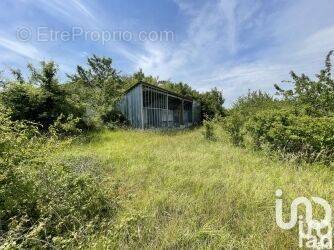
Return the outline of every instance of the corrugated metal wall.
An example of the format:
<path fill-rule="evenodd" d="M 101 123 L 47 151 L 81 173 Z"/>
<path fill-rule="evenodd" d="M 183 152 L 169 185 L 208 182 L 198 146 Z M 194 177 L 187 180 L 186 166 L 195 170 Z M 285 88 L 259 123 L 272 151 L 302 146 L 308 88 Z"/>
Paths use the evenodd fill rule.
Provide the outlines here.
<path fill-rule="evenodd" d="M 198 102 L 185 99 L 160 90 L 154 87 L 138 84 L 138 85 L 125 94 L 119 103 L 119 108 L 120 110 L 134 128 L 170 128 L 189 127 L 200 122 L 201 116 L 201 108 Z"/>
<path fill-rule="evenodd" d="M 119 109 L 128 120 L 133 127 L 138 128 L 142 128 L 142 97 L 142 84 L 138 85 L 123 96 L 119 103 Z"/>
<path fill-rule="evenodd" d="M 193 101 L 192 105 L 193 121 L 194 124 L 199 124 L 201 121 L 201 107 L 200 103 L 199 103 L 195 101 Z"/>
<path fill-rule="evenodd" d="M 185 127 L 188 127 L 192 125 L 193 123 L 192 105 L 192 102 L 187 100 L 183 100 L 183 123 Z"/>

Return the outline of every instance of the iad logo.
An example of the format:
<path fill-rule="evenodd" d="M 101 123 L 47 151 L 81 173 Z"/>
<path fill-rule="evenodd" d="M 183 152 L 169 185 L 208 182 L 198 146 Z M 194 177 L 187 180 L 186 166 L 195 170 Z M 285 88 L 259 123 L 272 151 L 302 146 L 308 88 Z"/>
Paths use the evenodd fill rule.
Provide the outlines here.
<path fill-rule="evenodd" d="M 311 197 L 311 200 L 315 203 L 319 205 L 324 209 L 325 215 L 323 219 L 319 221 L 320 220 L 313 219 L 312 208 L 312 204 L 310 200 L 304 197 L 299 197 L 294 199 L 290 207 L 290 221 L 286 222 L 283 221 L 282 208 L 283 203 L 281 198 L 282 194 L 282 190 L 278 189 L 276 192 L 276 222 L 279 227 L 285 230 L 288 230 L 292 228 L 296 225 L 298 219 L 299 229 L 299 247 L 303 247 L 305 242 L 305 248 L 322 249 L 332 249 L 332 210 L 330 206 L 327 201 L 321 198 L 317 197 Z M 302 214 L 298 216 L 298 206 L 305 206 L 305 218 Z"/>

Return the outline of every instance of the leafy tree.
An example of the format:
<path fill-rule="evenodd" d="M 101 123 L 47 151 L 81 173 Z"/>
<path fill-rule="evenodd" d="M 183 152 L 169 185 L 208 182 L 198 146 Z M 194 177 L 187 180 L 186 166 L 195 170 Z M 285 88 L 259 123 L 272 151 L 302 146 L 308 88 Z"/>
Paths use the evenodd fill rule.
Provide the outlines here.
<path fill-rule="evenodd" d="M 29 84 L 20 84 L 15 82 L 13 83 L 5 83 L 3 91 L 1 94 L 1 100 L 4 105 L 12 110 L 11 118 L 14 120 L 27 120 L 35 122 L 39 122 L 39 115 L 40 105 L 42 98 L 41 90 Z"/>
<path fill-rule="evenodd" d="M 0 86 L 3 86 L 4 84 L 3 75 L 3 71 L 0 70 Z"/>
<path fill-rule="evenodd" d="M 116 105 L 123 93 L 125 84 L 119 73 L 112 65 L 112 58 L 100 57 L 94 55 L 87 59 L 87 69 L 81 66 L 77 66 L 77 72 L 73 75 L 68 75 L 70 81 L 66 87 L 72 94 L 71 98 L 73 103 L 80 103 L 77 104 L 83 113 L 83 119 L 88 127 L 99 127 L 103 126 L 103 123 L 112 122 L 108 119 L 111 117 L 115 117 L 114 113 L 117 112 Z"/>
<path fill-rule="evenodd" d="M 22 84 L 26 83 L 25 82 L 24 78 L 20 69 L 11 69 L 11 72 L 13 76 L 16 80 L 18 83 Z"/>
<path fill-rule="evenodd" d="M 212 119 L 216 116 L 225 116 L 225 110 L 223 107 L 224 101 L 225 101 L 223 97 L 222 92 L 215 88 L 209 91 L 203 93 L 199 93 L 199 92 L 191 88 L 188 84 L 180 82 L 178 83 L 174 83 L 170 81 L 160 81 L 159 86 L 184 96 L 190 97 L 197 101 L 201 103 L 201 108 L 202 118 Z"/>
<path fill-rule="evenodd" d="M 225 116 L 226 112 L 223 106 L 225 99 L 223 98 L 222 91 L 220 91 L 216 88 L 214 88 L 209 91 L 200 94 L 200 99 L 202 111 L 202 117 L 213 118 L 216 116 Z"/>
<path fill-rule="evenodd" d="M 247 95 L 239 97 L 234 103 L 230 111 L 231 112 L 238 112 L 242 114 L 243 116 L 247 116 L 254 115 L 256 112 L 261 111 L 264 109 L 274 109 L 279 108 L 283 106 L 288 106 L 288 103 L 286 102 L 275 99 L 273 96 L 267 93 L 260 90 L 256 91 L 249 91 Z"/>
<path fill-rule="evenodd" d="M 325 68 L 313 79 L 303 74 L 299 76 L 292 70 L 291 73 L 293 89 L 284 90 L 279 85 L 275 84 L 275 88 L 283 98 L 278 100 L 265 93 L 260 92 L 250 92 L 247 96 L 239 98 L 232 108 L 229 112 L 229 116 L 224 120 L 224 125 L 234 143 L 238 145 L 250 145 L 259 148 L 265 147 L 285 154 L 291 154 L 298 159 L 302 159 L 310 162 L 317 161 L 328 163 L 333 159 L 333 129 L 334 99 L 334 83 L 331 73 L 332 65 L 330 59 L 334 51 L 330 51 L 326 57 Z"/>
<path fill-rule="evenodd" d="M 332 65 L 330 59 L 334 52 L 332 49 L 326 56 L 325 64 L 325 68 L 321 70 L 319 74 L 316 75 L 316 80 L 311 80 L 307 75 L 303 74 L 299 76 L 293 71 L 291 71 L 292 83 L 294 85 L 294 89 L 286 90 L 282 89 L 279 85 L 275 84 L 275 87 L 279 94 L 281 94 L 285 99 L 290 101 L 296 105 L 305 109 L 307 114 L 312 115 L 318 116 L 327 115 L 332 115 L 334 112 L 334 81 L 331 74 Z"/>
<path fill-rule="evenodd" d="M 140 81 L 144 81 L 147 79 L 145 79 L 146 77 L 141 68 L 140 68 L 138 72 L 135 72 L 133 75 L 133 79 L 134 77 L 135 81 L 142 82 Z"/>
<path fill-rule="evenodd" d="M 199 99 L 200 93 L 195 90 L 191 88 L 188 84 L 182 82 L 176 83 L 174 83 L 170 81 L 161 81 L 157 83 L 160 87 L 164 88 L 176 93 L 181 94 L 179 95 L 190 97 L 195 99 Z"/>
<path fill-rule="evenodd" d="M 129 88 L 139 82 L 143 82 L 148 83 L 154 85 L 158 85 L 159 79 L 158 77 L 154 77 L 150 75 L 145 75 L 142 69 L 139 69 L 139 70 L 131 75 L 123 75 L 122 78 L 125 85 L 124 84 L 125 89 Z"/>
<path fill-rule="evenodd" d="M 99 57 L 95 55 L 87 58 L 87 62 L 88 68 L 86 69 L 79 65 L 77 67 L 77 73 L 73 75 L 68 75 L 72 81 L 80 81 L 84 85 L 88 87 L 99 88 L 104 88 L 108 83 L 108 81 L 119 78 L 118 72 L 112 66 L 112 59 L 105 57 Z"/>
<path fill-rule="evenodd" d="M 58 67 L 53 61 L 48 62 L 42 61 L 38 69 L 29 63 L 28 67 L 30 74 L 28 80 L 25 80 L 20 70 L 13 69 L 12 73 L 14 77 L 15 81 L 10 81 L 4 84 L 4 88 L 1 94 L 1 99 L 5 106 L 12 110 L 12 120 L 27 120 L 41 124 L 43 129 L 47 129 L 62 113 L 67 116 L 74 111 L 67 101 L 67 94 L 63 87 L 59 82 L 57 77 Z"/>
<path fill-rule="evenodd" d="M 62 113 L 68 115 L 71 113 L 71 109 L 66 101 L 66 92 L 59 82 L 57 77 L 58 67 L 53 61 L 48 62 L 41 62 L 41 68 L 35 68 L 32 64 L 28 65 L 31 75 L 30 79 L 31 83 L 40 87 L 42 94 L 42 99 L 39 105 L 40 112 L 39 113 L 39 118 L 42 124 L 48 126 L 52 124 Z"/>
<path fill-rule="evenodd" d="M 275 100 L 272 96 L 265 92 L 260 91 L 249 91 L 247 95 L 238 98 L 234 103 L 231 109 L 229 110 L 228 115 L 224 120 L 224 126 L 230 136 L 231 140 L 235 145 L 242 146 L 244 145 L 245 138 L 244 137 L 246 133 L 245 125 L 251 117 L 264 110 L 273 110 L 278 109 L 282 106 L 282 102 Z"/>

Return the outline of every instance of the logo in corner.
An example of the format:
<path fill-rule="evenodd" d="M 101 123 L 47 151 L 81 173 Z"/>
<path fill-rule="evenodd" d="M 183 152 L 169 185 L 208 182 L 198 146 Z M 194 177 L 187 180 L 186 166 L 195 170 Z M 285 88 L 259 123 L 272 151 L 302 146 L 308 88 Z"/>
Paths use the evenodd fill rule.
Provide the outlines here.
<path fill-rule="evenodd" d="M 299 247 L 302 248 L 303 247 L 317 249 L 332 249 L 332 209 L 327 201 L 319 197 L 311 197 L 311 200 L 315 203 L 321 206 L 324 210 L 324 218 L 321 220 L 313 219 L 312 206 L 312 202 L 305 197 L 299 197 L 293 200 L 290 207 L 290 220 L 284 223 L 283 216 L 283 202 L 281 197 L 283 193 L 281 189 L 277 189 L 276 192 L 276 202 L 275 206 L 276 212 L 276 224 L 282 229 L 287 230 L 291 229 L 296 226 L 298 221 L 299 235 Z M 300 206 L 305 208 L 305 215 L 298 215 L 298 207 Z"/>

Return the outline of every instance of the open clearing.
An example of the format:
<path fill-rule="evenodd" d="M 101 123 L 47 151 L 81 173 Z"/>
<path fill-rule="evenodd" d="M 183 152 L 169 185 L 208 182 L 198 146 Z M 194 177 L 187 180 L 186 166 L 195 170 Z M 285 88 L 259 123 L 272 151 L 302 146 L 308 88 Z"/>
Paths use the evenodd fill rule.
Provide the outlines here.
<path fill-rule="evenodd" d="M 119 246 L 134 248 L 182 248 L 213 247 L 236 248 L 294 248 L 298 246 L 298 237 L 297 228 L 289 231 L 282 230 L 275 225 L 275 190 L 282 188 L 286 215 L 288 220 L 290 201 L 299 196 L 319 196 L 331 202 L 334 198 L 333 185 L 333 173 L 328 167 L 318 166 L 304 166 L 297 169 L 296 165 L 281 162 L 259 153 L 232 146 L 225 140 L 223 135 L 216 141 L 212 142 L 205 140 L 200 129 L 166 133 L 147 131 L 135 131 L 127 130 L 98 132 L 92 135 L 90 141 L 74 145 L 65 155 L 87 156 L 99 159 L 106 168 L 106 174 L 110 179 L 110 185 L 119 185 L 121 206 L 109 232 L 105 232 L 90 241 L 91 247 Z"/>

